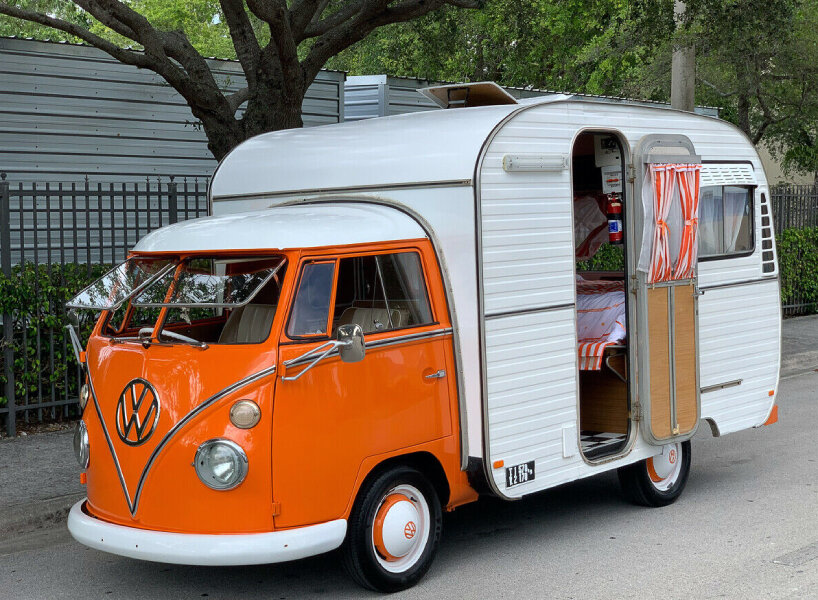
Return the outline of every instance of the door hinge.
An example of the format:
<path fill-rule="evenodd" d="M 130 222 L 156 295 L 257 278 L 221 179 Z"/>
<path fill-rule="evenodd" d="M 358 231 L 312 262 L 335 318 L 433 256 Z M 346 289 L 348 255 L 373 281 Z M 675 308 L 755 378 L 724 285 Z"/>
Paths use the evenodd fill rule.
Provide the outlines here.
<path fill-rule="evenodd" d="M 628 182 L 630 183 L 634 183 L 635 179 L 636 169 L 635 171 L 635 167 L 633 164 L 629 164 L 628 166 L 627 164 L 627 172 Z"/>
<path fill-rule="evenodd" d="M 273 502 L 272 507 L 272 515 L 273 517 L 278 516 L 281 514 L 281 504 L 277 502 Z"/>
<path fill-rule="evenodd" d="M 642 420 L 642 412 L 640 404 L 633 404 L 631 411 L 631 416 L 632 420 L 638 422 Z"/>

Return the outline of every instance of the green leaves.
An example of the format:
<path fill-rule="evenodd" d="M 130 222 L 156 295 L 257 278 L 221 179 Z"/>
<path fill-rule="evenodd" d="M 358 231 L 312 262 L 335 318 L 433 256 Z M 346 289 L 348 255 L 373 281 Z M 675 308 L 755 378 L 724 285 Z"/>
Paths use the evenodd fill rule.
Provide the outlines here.
<path fill-rule="evenodd" d="M 805 312 L 810 313 L 818 311 L 818 228 L 786 229 L 777 239 L 782 305 L 808 304 Z"/>
<path fill-rule="evenodd" d="M 49 401 L 53 390 L 54 400 L 77 394 L 76 362 L 65 327 L 69 323 L 64 306 L 75 294 L 109 269 L 110 265 L 93 265 L 89 271 L 88 266 L 79 264 L 53 265 L 26 263 L 22 265 L 14 265 L 10 277 L 0 273 L 0 312 L 12 316 L 15 394 L 19 398 L 29 397 L 29 401 L 36 402 L 41 390 L 43 401 Z M 4 356 L 0 352 L 0 392 L 6 389 Z M 86 339 L 93 324 L 87 319 L 79 337 Z M 0 406 L 6 406 L 7 398 L 0 394 Z"/>

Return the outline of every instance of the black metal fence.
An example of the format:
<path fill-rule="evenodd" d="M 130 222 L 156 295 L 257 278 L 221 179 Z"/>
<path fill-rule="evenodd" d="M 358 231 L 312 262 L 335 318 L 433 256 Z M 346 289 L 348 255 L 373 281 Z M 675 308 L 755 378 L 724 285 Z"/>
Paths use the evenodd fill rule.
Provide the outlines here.
<path fill-rule="evenodd" d="M 810 184 L 804 185 L 784 184 L 771 187 L 772 209 L 777 240 L 782 300 L 782 311 L 785 316 L 794 316 L 818 312 L 818 284 L 812 274 L 818 258 L 818 201 L 818 185 Z"/>
<path fill-rule="evenodd" d="M 3 340 L 0 355 L 0 418 L 5 418 L 7 434 L 15 435 L 17 419 L 28 422 L 71 416 L 76 412 L 79 374 L 64 326 L 68 323 L 63 303 L 110 264 L 121 261 L 140 238 L 157 227 L 207 214 L 207 181 L 200 179 L 149 178 L 143 181 L 123 183 L 93 183 L 89 181 L 63 184 L 10 183 L 3 172 L 0 177 L 0 305 L 2 315 Z"/>
<path fill-rule="evenodd" d="M 784 184 L 771 187 L 771 197 L 776 234 L 780 234 L 787 229 L 802 229 L 810 227 L 818 227 L 818 185 L 811 184 L 807 185 Z"/>

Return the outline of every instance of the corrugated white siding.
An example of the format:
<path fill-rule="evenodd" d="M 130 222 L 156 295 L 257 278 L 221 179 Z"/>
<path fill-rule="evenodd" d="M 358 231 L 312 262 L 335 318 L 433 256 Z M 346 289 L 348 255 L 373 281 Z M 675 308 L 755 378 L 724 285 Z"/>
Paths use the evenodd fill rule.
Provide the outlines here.
<path fill-rule="evenodd" d="M 90 47 L 0 37 L 0 170 L 8 172 L 10 181 L 77 181 L 90 174 L 93 181 L 135 181 L 148 175 L 210 177 L 217 163 L 207 148 L 207 140 L 182 97 L 158 76 L 150 71 L 119 63 L 105 53 Z M 308 91 L 303 106 L 304 123 L 309 126 L 343 121 L 343 72 L 322 72 Z M 243 73 L 236 61 L 210 61 L 216 77 L 228 91 L 244 85 Z"/>
<path fill-rule="evenodd" d="M 700 364 L 701 387 L 705 387 L 742 379 L 742 384 L 702 394 L 702 417 L 715 420 L 721 435 L 761 424 L 767 419 L 772 399 L 768 392 L 777 388 L 780 354 L 780 305 L 778 284 L 775 278 L 766 282 L 709 289 L 699 298 Z"/>
<path fill-rule="evenodd" d="M 489 453 L 492 460 L 502 459 L 506 467 L 534 460 L 536 477 L 533 481 L 508 489 L 508 496 L 517 496 L 574 478 L 577 474 L 576 461 L 563 460 L 562 423 L 577 423 L 576 393 L 577 379 L 576 335 L 573 307 L 567 309 L 532 313 L 503 318 L 488 319 L 485 326 L 487 383 L 490 401 L 488 415 L 491 426 Z M 505 489 L 505 468 L 492 470 L 495 482 L 500 489 Z"/>
<path fill-rule="evenodd" d="M 558 173 L 506 173 L 502 168 L 502 156 L 507 153 L 570 153 L 572 140 L 581 129 L 616 130 L 626 138 L 631 154 L 641 138 L 649 134 L 680 134 L 688 136 L 704 160 L 746 160 L 751 164 L 760 187 L 766 187 L 759 158 L 751 144 L 729 124 L 713 119 L 693 118 L 671 111 L 607 103 L 570 101 L 536 106 L 515 115 L 501 128 L 488 147 L 480 172 L 484 315 L 574 303 L 574 267 L 569 170 Z M 485 328 L 489 454 L 487 461 L 503 460 L 506 466 L 536 460 L 536 481 L 509 490 L 509 496 L 541 489 L 571 478 L 621 465 L 623 461 L 595 467 L 586 464 L 578 454 L 562 451 L 562 429 L 577 427 L 576 367 L 572 369 L 573 387 L 564 380 L 566 363 L 549 353 L 540 337 L 545 334 L 543 315 L 563 317 L 566 330 L 560 338 L 573 359 L 575 348 L 574 309 L 506 316 L 487 320 Z M 703 416 L 712 417 L 723 432 L 763 422 L 772 401 L 767 392 L 777 385 L 780 322 L 777 301 L 778 282 L 774 280 L 742 290 L 732 287 L 706 297 L 700 305 L 700 352 L 708 367 L 701 377 L 704 386 L 733 363 L 730 372 L 749 381 L 736 389 L 702 396 Z M 752 256 L 701 263 L 701 285 L 720 285 L 761 277 L 760 242 Z M 510 394 L 516 373 L 511 365 L 525 365 L 525 379 L 539 383 L 530 389 Z M 764 295 L 749 317 L 733 314 L 750 300 L 743 293 Z M 640 438 L 625 462 L 637 460 L 653 452 Z M 529 418 L 533 426 L 521 431 L 509 425 L 509 415 Z M 511 334 L 525 319 L 536 333 L 527 339 L 521 332 Z M 506 487 L 502 468 L 493 474 L 501 491 Z M 531 360 L 531 354 L 543 353 L 547 360 Z M 729 317 L 730 328 L 719 324 Z M 560 391 L 551 395 L 551 385 Z M 737 338 L 739 329 L 748 333 Z"/>

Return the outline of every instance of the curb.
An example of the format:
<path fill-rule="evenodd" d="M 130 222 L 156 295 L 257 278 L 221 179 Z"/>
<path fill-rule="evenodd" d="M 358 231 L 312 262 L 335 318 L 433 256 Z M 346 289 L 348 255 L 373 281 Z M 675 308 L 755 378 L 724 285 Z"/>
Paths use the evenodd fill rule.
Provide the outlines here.
<path fill-rule="evenodd" d="M 5 508 L 0 508 L 0 540 L 9 538 L 16 534 L 27 532 L 49 525 L 55 525 L 65 521 L 71 507 L 77 502 L 85 497 L 85 493 L 76 493 L 44 500 L 23 504 L 12 505 Z"/>

